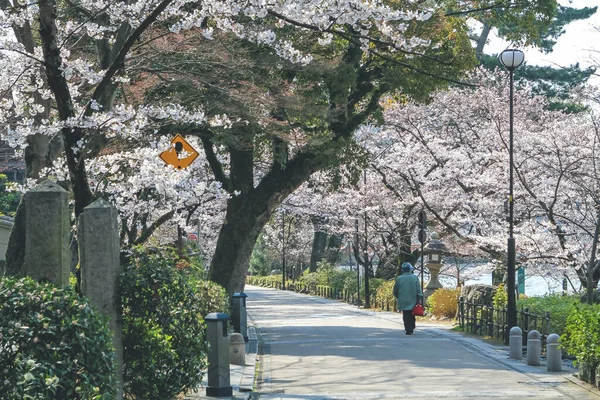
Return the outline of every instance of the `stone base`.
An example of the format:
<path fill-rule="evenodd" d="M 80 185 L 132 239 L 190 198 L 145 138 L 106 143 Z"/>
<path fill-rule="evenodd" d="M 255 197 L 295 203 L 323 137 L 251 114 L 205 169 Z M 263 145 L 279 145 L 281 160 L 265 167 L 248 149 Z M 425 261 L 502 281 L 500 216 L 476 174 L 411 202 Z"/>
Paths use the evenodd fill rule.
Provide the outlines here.
<path fill-rule="evenodd" d="M 206 395 L 210 397 L 230 397 L 233 395 L 233 391 L 231 386 L 227 387 L 207 387 L 206 390 Z"/>

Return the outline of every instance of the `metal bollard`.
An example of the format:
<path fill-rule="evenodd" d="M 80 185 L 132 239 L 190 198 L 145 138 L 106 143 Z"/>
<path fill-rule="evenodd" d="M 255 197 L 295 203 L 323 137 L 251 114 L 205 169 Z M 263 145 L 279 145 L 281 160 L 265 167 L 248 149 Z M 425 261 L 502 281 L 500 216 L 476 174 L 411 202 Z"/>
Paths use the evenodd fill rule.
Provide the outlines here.
<path fill-rule="evenodd" d="M 522 351 L 522 339 L 523 341 L 522 330 L 516 326 L 510 329 L 509 344 L 509 356 L 511 359 L 520 360 L 523 358 Z"/>
<path fill-rule="evenodd" d="M 233 392 L 230 382 L 230 351 L 229 338 L 227 334 L 227 323 L 229 316 L 223 313 L 211 313 L 204 318 L 207 324 L 207 339 L 209 344 L 208 355 L 208 374 L 207 372 L 208 384 L 206 390 L 206 395 L 212 397 L 225 397 L 232 396 Z"/>
<path fill-rule="evenodd" d="M 229 336 L 230 344 L 230 363 L 236 365 L 245 365 L 245 348 L 246 344 L 242 334 L 238 333 L 233 333 Z"/>
<path fill-rule="evenodd" d="M 246 301 L 247 295 L 244 293 L 234 293 L 232 296 L 232 323 L 234 332 L 241 333 L 243 337 L 245 342 L 248 342 L 247 329 L 247 324 Z"/>
<path fill-rule="evenodd" d="M 547 339 L 547 372 L 562 372 L 562 351 L 559 345 L 559 341 L 560 337 L 556 334 L 550 334 Z"/>
<path fill-rule="evenodd" d="M 541 357 L 541 335 L 537 330 L 533 330 L 528 333 L 527 338 L 527 364 L 533 366 L 539 366 Z"/>

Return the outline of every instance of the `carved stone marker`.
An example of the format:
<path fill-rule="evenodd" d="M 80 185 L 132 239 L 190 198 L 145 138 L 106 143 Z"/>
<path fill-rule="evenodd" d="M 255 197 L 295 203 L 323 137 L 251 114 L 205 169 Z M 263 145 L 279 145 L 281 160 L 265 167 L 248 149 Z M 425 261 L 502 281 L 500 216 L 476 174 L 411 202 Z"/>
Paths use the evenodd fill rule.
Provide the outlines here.
<path fill-rule="evenodd" d="M 25 193 L 24 198 L 26 210 L 25 215 L 25 253 L 22 275 L 30 277 L 38 281 L 48 280 L 60 287 L 65 287 L 69 285 L 70 263 L 69 237 L 70 227 L 70 213 L 68 205 L 68 192 L 58 185 L 50 181 L 44 181 Z"/>
<path fill-rule="evenodd" d="M 116 208 L 102 198 L 84 208 L 83 212 L 79 217 L 78 231 L 79 253 L 81 277 L 81 288 L 83 295 L 89 298 L 92 305 L 99 312 L 109 316 L 111 329 L 113 333 L 113 343 L 116 353 L 116 367 L 119 384 L 117 388 L 117 398 L 121 399 L 123 395 L 123 379 L 122 375 L 123 359 L 122 330 L 120 314 L 118 310 L 119 302 L 118 278 L 121 272 L 119 235 L 117 222 L 118 216 Z"/>

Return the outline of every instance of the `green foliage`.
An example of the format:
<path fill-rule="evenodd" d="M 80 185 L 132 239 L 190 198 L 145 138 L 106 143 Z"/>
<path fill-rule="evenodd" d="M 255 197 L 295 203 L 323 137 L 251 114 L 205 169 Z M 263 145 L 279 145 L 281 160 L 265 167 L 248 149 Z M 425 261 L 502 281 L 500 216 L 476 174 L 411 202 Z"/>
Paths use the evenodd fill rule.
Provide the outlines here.
<path fill-rule="evenodd" d="M 443 288 L 439 288 L 427 299 L 429 312 L 434 316 L 438 318 L 455 318 L 458 308 L 458 302 L 461 290 L 460 288 L 451 289 Z"/>
<path fill-rule="evenodd" d="M 532 297 L 518 300 L 517 305 L 519 309 L 524 308 L 528 308 L 530 312 L 540 315 L 544 315 L 548 311 L 550 314 L 550 332 L 562 335 L 565 331 L 565 324 L 567 319 L 571 313 L 574 305 L 578 303 L 578 299 L 577 296 L 563 296 L 560 294 L 549 294 L 549 295 L 538 297 Z"/>
<path fill-rule="evenodd" d="M 205 280 L 201 280 L 194 283 L 193 284 L 197 297 L 200 299 L 199 306 L 199 315 L 204 318 L 207 315 L 214 312 L 219 312 L 231 315 L 229 297 L 225 289 L 221 286 L 211 281 Z"/>
<path fill-rule="evenodd" d="M 281 286 L 282 282 L 282 277 L 281 273 L 276 275 L 256 276 L 247 276 L 246 280 L 248 284 L 264 287 L 272 287 L 272 288 L 276 287 Z"/>
<path fill-rule="evenodd" d="M 561 68 L 555 68 L 547 66 L 538 66 L 525 63 L 514 71 L 516 84 L 527 82 L 531 84 L 533 94 L 546 97 L 549 101 L 548 109 L 553 110 L 562 110 L 566 112 L 579 112 L 585 109 L 584 105 L 576 103 L 571 99 L 571 95 L 576 88 L 587 82 L 590 76 L 594 74 L 596 69 L 592 67 L 583 69 L 577 64 Z M 501 66 L 499 61 L 496 56 L 482 55 L 480 59 L 483 66 L 489 70 L 493 70 Z"/>
<path fill-rule="evenodd" d="M 134 249 L 130 263 L 121 277 L 123 317 L 124 373 L 125 392 L 132 398 L 145 399 L 173 399 L 176 395 L 199 385 L 207 363 L 206 352 L 204 313 L 219 303 L 219 300 L 205 300 L 196 294 L 193 283 L 184 268 L 174 268 L 182 262 L 169 250 L 151 253 L 143 249 Z M 206 293 L 211 294 L 216 290 L 212 285 L 205 285 Z"/>
<path fill-rule="evenodd" d="M 108 322 L 89 305 L 87 299 L 79 297 L 71 288 L 60 289 L 49 283 L 39 283 L 29 278 L 17 279 L 9 277 L 0 280 L 0 372 L 0 397 L 7 400 L 29 399 L 33 400 L 64 399 L 87 400 L 114 399 L 116 384 L 114 373 L 114 351 L 112 345 L 112 335 L 108 328 Z"/>
<path fill-rule="evenodd" d="M 8 177 L 4 174 L 0 174 L 0 215 L 14 216 L 18 206 L 21 196 L 18 192 L 11 192 L 7 191 Z"/>
<path fill-rule="evenodd" d="M 584 7 L 579 9 L 558 5 L 555 17 L 550 25 L 542 36 L 541 36 L 538 44 L 541 51 L 545 53 L 550 53 L 556 43 L 556 39 L 565 32 L 564 26 L 572 22 L 589 18 L 597 11 L 597 7 Z"/>
<path fill-rule="evenodd" d="M 505 288 L 504 284 L 499 284 L 493 298 L 493 304 L 494 308 L 499 309 L 505 308 L 507 306 L 508 300 L 508 294 Z"/>
<path fill-rule="evenodd" d="M 571 309 L 567 318 L 565 332 L 561 337 L 561 345 L 570 354 L 576 357 L 578 363 L 593 365 L 600 363 L 600 305 L 596 305 L 578 304 L 576 303 Z"/>
<path fill-rule="evenodd" d="M 252 255 L 250 260 L 249 273 L 252 275 L 268 275 L 272 268 L 273 262 L 273 258 L 271 253 L 268 247 L 264 242 L 262 234 L 258 239 L 253 249 Z"/>
<path fill-rule="evenodd" d="M 380 283 L 375 291 L 374 290 L 375 296 L 375 305 L 384 305 L 389 304 L 393 305 L 394 310 L 396 306 L 396 298 L 393 294 L 393 287 L 395 283 L 395 280 L 387 280 Z"/>

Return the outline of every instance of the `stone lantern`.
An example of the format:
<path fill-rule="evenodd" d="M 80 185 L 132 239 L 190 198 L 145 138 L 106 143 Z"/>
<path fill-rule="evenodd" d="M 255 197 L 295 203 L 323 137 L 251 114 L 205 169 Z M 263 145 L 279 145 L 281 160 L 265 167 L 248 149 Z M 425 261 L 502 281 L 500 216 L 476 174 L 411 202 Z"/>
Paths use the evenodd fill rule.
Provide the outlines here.
<path fill-rule="evenodd" d="M 424 252 L 426 256 L 426 266 L 430 275 L 430 279 L 424 290 L 424 298 L 426 299 L 436 290 L 443 287 L 438 278 L 440 270 L 442 266 L 442 254 L 447 251 L 447 247 L 439 240 L 439 236 L 436 232 L 432 232 L 429 241 L 424 247 Z"/>

